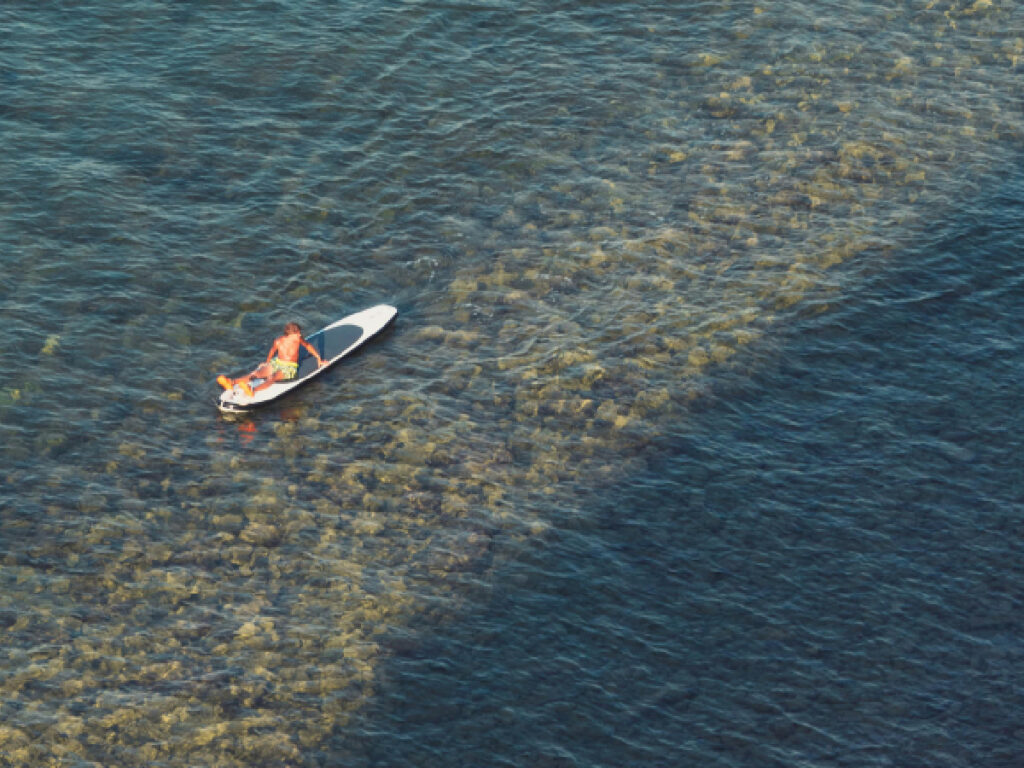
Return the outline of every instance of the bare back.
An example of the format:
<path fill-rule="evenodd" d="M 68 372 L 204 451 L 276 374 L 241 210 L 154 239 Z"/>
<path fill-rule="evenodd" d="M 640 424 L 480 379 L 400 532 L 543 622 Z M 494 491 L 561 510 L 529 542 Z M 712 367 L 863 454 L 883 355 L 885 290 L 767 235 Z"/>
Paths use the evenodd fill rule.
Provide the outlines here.
<path fill-rule="evenodd" d="M 306 346 L 301 334 L 297 333 L 295 334 L 284 335 L 275 339 L 271 352 L 272 355 L 276 353 L 277 358 L 284 362 L 297 363 L 298 359 L 300 346 Z"/>

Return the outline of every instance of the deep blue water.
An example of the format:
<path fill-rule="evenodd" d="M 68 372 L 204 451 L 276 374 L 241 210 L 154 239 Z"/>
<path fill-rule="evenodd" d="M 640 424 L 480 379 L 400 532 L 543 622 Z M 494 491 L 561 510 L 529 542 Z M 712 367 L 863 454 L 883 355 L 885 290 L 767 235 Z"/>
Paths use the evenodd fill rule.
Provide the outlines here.
<path fill-rule="evenodd" d="M 591 523 L 562 529 L 503 569 L 483 607 L 455 632 L 436 633 L 413 652 L 387 666 L 398 696 L 374 713 L 408 738 L 360 742 L 379 764 L 537 765 L 906 766 L 1019 765 L 1024 758 L 1024 735 L 1017 716 L 1024 704 L 1022 625 L 1024 504 L 1020 395 L 1024 358 L 1019 329 L 1024 318 L 1024 178 L 1016 171 L 900 258 L 869 277 L 832 312 L 795 322 L 757 376 L 723 379 L 645 472 L 618 485 L 610 498 L 594 499 Z M 424 717 L 419 702 L 429 698 L 436 706 Z"/>
<path fill-rule="evenodd" d="M 1014 766 L 1024 763 L 1021 703 L 1021 298 L 1024 6 L 1010 0 L 911 2 L 648 3 L 214 2 L 7 3 L 0 11 L 0 474 L 0 766 L 246 766 Z M 399 307 L 396 325 L 356 356 L 282 402 L 239 420 L 215 412 L 216 375 L 247 370 L 290 319 L 310 330 L 383 301 Z"/>

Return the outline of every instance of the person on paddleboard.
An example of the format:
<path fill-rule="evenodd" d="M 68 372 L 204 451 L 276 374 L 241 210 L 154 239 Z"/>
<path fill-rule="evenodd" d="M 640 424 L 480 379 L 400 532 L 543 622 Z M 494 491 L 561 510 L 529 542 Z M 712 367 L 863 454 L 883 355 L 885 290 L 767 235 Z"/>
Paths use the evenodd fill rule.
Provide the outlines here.
<path fill-rule="evenodd" d="M 299 324 L 290 322 L 285 325 L 284 334 L 275 339 L 265 361 L 248 375 L 234 380 L 222 375 L 217 378 L 218 383 L 227 390 L 232 390 L 237 384 L 250 398 L 255 392 L 267 387 L 276 382 L 293 379 L 297 374 L 300 347 L 304 348 L 317 360 L 320 367 L 326 364 L 314 347 L 304 339 Z M 256 378 L 264 380 L 254 388 L 250 383 Z"/>

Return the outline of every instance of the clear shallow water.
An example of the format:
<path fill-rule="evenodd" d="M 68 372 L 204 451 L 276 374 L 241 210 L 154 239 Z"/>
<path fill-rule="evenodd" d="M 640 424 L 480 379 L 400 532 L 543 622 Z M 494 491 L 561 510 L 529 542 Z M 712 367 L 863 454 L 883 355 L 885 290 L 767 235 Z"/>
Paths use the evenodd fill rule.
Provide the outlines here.
<path fill-rule="evenodd" d="M 9 652 L 0 670 L 0 746 L 12 764 L 453 764 L 841 763 L 1014 764 L 1019 752 L 1013 566 L 1020 484 L 1012 382 L 1019 366 L 1019 177 L 1021 118 L 1018 84 L 1023 20 L 1015 4 L 840 6 L 549 7 L 307 4 L 183 9 L 140 3 L 114 15 L 100 7 L 8 6 L 0 19 L 12 32 L 3 65 L 0 313 L 8 330 L 0 408 L 3 466 L 0 615 Z M 380 300 L 402 310 L 394 331 L 310 390 L 248 421 L 223 421 L 212 410 L 215 373 L 245 367 L 287 318 L 313 327 Z"/>

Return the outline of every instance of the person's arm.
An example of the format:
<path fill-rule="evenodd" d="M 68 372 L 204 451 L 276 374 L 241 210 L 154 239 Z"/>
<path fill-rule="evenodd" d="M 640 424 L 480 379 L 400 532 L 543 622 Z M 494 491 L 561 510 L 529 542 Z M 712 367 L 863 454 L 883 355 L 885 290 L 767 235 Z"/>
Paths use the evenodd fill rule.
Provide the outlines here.
<path fill-rule="evenodd" d="M 325 365 L 325 361 L 321 357 L 314 347 L 304 340 L 303 339 L 302 344 L 306 350 L 312 354 L 318 361 L 319 367 Z"/>

